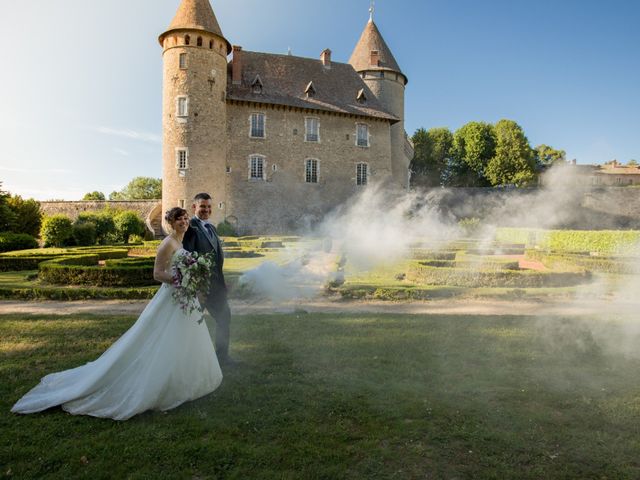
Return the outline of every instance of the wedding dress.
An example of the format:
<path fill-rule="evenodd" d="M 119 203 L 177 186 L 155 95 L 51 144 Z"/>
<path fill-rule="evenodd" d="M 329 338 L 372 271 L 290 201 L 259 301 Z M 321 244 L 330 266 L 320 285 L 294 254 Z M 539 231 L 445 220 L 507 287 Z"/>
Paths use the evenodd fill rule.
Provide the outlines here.
<path fill-rule="evenodd" d="M 197 310 L 190 315 L 185 314 L 172 298 L 172 286 L 163 283 L 133 326 L 96 360 L 79 367 L 45 376 L 40 383 L 17 402 L 11 410 L 16 413 L 34 413 L 59 405 L 69 413 L 124 420 L 147 410 L 169 410 L 187 401 L 193 400 L 214 391 L 222 382 L 222 374 L 212 342 L 205 322 L 198 323 L 199 316 Z M 178 250 L 171 259 L 174 263 L 177 256 L 182 250 Z"/>

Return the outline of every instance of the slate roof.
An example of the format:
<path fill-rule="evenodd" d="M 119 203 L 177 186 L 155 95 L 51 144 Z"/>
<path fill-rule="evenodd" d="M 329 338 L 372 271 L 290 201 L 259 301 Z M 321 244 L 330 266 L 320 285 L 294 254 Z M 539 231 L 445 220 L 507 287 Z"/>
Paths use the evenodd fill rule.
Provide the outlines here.
<path fill-rule="evenodd" d="M 190 29 L 200 30 L 216 34 L 226 40 L 216 18 L 209 0 L 182 0 L 182 1 L 173 20 L 167 30 L 160 37 L 160 43 L 162 43 L 162 38 L 168 33 L 173 30 Z M 230 53 L 231 47 L 227 40 L 227 48 Z"/>
<path fill-rule="evenodd" d="M 306 109 L 378 118 L 395 123 L 400 120 L 384 109 L 375 96 L 350 64 L 331 62 L 330 67 L 326 67 L 318 60 L 294 56 L 243 51 L 233 53 L 240 55 L 242 67 L 242 80 L 240 85 L 233 85 L 231 75 L 233 63 L 229 64 L 229 72 L 227 98 L 231 100 L 246 101 L 296 107 Z M 252 84 L 258 76 L 262 85 L 262 93 L 253 93 Z M 365 102 L 358 102 L 357 97 L 362 89 L 366 98 Z M 311 83 L 314 91 L 311 97 L 305 93 Z"/>
<path fill-rule="evenodd" d="M 349 60 L 349 64 L 353 65 L 354 69 L 358 72 L 367 71 L 390 71 L 403 74 L 398 64 L 373 20 L 369 20 Z M 371 53 L 372 49 L 378 51 L 379 58 L 379 62 L 378 66 L 370 64 Z"/>

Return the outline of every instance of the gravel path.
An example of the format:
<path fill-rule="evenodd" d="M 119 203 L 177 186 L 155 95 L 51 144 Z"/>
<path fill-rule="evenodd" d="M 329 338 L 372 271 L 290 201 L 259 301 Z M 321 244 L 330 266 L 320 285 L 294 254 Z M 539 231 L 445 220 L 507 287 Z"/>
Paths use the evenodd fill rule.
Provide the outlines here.
<path fill-rule="evenodd" d="M 401 302 L 367 301 L 346 301 L 339 299 L 320 298 L 312 300 L 304 300 L 279 304 L 267 302 L 247 302 L 231 301 L 232 312 L 237 315 L 304 312 L 347 313 L 359 313 L 439 314 L 482 315 L 579 315 L 592 314 L 601 311 L 609 313 L 616 311 L 627 313 L 636 310 L 636 305 L 599 299 L 583 300 L 579 301 L 558 299 L 537 301 L 526 300 L 464 299 L 445 299 L 429 301 Z M 0 314 L 19 313 L 32 314 L 63 315 L 77 313 L 121 314 L 138 315 L 146 305 L 147 301 L 109 300 L 99 301 L 90 300 L 86 301 L 39 301 L 35 302 L 15 301 L 0 301 Z"/>

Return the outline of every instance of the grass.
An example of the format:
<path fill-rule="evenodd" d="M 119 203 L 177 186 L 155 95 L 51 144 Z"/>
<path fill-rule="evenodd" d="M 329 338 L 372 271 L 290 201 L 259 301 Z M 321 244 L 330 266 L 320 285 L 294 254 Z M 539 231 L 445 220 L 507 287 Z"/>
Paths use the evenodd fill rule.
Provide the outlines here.
<path fill-rule="evenodd" d="M 46 373 L 72 367 L 94 359 L 136 320 L 129 316 L 0 316 L 0 475 L 16 478 L 82 478 L 347 479 L 422 479 L 426 478 L 491 479 L 631 479 L 640 477 L 640 358 L 633 350 L 616 350 L 616 336 L 624 337 L 628 325 L 624 319 L 460 316 L 352 315 L 299 314 L 233 317 L 232 354 L 244 363 L 226 372 L 223 384 L 215 393 L 166 413 L 148 412 L 125 422 L 71 416 L 58 409 L 35 415 L 19 416 L 8 413 L 11 405 Z"/>

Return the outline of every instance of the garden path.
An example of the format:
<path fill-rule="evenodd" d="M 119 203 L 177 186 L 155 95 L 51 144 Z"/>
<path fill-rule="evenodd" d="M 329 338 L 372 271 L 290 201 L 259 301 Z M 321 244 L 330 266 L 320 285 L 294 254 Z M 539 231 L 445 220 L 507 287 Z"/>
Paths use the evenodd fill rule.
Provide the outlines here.
<path fill-rule="evenodd" d="M 479 315 L 588 315 L 601 310 L 604 305 L 620 307 L 623 312 L 627 310 L 620 302 L 596 298 L 577 301 L 568 299 L 516 299 L 512 300 L 496 299 L 441 299 L 429 301 L 390 302 L 386 301 L 349 301 L 324 297 L 315 299 L 284 303 L 231 301 L 232 312 L 237 315 L 255 314 L 318 313 L 369 313 Z M 146 305 L 146 301 L 115 300 L 51 301 L 35 301 L 31 302 L 7 300 L 0 302 L 0 314 L 14 314 L 18 313 L 31 314 L 62 315 L 80 313 L 138 315 Z"/>

